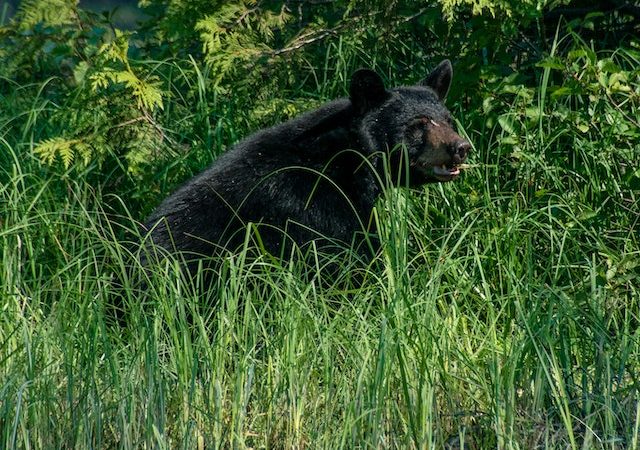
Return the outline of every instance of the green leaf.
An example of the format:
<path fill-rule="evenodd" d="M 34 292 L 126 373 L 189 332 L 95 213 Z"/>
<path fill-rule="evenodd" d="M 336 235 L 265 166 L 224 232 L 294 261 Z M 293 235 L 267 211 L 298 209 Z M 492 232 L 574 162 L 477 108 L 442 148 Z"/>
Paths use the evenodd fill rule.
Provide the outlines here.
<path fill-rule="evenodd" d="M 77 84 L 81 84 L 84 81 L 89 65 L 86 61 L 81 61 L 81 62 L 77 64 L 74 68 L 73 75 L 74 73 L 74 79 Z"/>
<path fill-rule="evenodd" d="M 47 164 L 52 165 L 59 156 L 64 165 L 65 169 L 69 168 L 74 158 L 74 151 L 73 147 L 78 144 L 78 140 L 71 140 L 60 137 L 49 139 L 41 142 L 34 148 L 34 152 L 41 160 Z"/>
<path fill-rule="evenodd" d="M 574 92 L 574 90 L 568 87 L 564 86 L 563 86 L 552 90 L 551 95 L 552 98 L 555 99 L 560 97 L 572 95 Z"/>
<path fill-rule="evenodd" d="M 621 68 L 616 64 L 615 64 L 611 58 L 604 58 L 606 59 L 599 60 L 597 64 L 597 66 L 600 70 L 601 71 L 605 73 L 617 73 L 621 71 Z"/>
<path fill-rule="evenodd" d="M 507 114 L 503 114 L 498 117 L 498 122 L 500 126 L 501 126 L 503 130 L 510 134 L 516 134 L 516 131 L 514 125 L 514 118 L 513 114 L 509 113 L 505 113 Z"/>
<path fill-rule="evenodd" d="M 541 61 L 536 64 L 537 67 L 554 69 L 561 70 L 565 70 L 565 65 L 560 57 L 547 57 Z"/>

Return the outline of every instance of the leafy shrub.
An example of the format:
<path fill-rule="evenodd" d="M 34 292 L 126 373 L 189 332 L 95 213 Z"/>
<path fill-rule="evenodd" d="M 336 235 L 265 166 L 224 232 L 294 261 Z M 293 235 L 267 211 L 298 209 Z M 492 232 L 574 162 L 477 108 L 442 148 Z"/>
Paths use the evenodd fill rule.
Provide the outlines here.
<path fill-rule="evenodd" d="M 12 144 L 27 146 L 40 160 L 61 173 L 82 173 L 107 191 L 134 197 L 146 211 L 159 194 L 196 172 L 237 139 L 252 130 L 285 120 L 330 98 L 344 95 L 351 72 L 359 66 L 370 66 L 385 74 L 389 83 L 414 82 L 442 57 L 454 57 L 457 78 L 449 100 L 458 104 L 462 112 L 483 109 L 483 115 L 467 114 L 466 118 L 490 129 L 496 121 L 515 143 L 540 118 L 542 105 L 531 106 L 538 83 L 534 64 L 545 56 L 547 13 L 559 4 L 552 2 L 477 0 L 406 1 L 354 0 L 290 3 L 277 0 L 255 0 L 210 2 L 195 0 L 145 0 L 141 3 L 149 18 L 137 31 L 126 33 L 114 28 L 105 17 L 82 10 L 73 0 L 23 1 L 13 22 L 0 30 L 0 87 L 6 106 L 0 130 Z M 555 76 L 548 81 L 554 100 L 580 89 Z M 599 26 L 610 14 L 571 22 L 573 28 Z M 611 89 L 623 89 L 626 73 L 608 73 Z M 519 100 L 520 111 L 509 110 L 512 95 Z M 618 12 L 619 22 L 625 23 L 626 15 Z M 566 83 L 560 90 L 553 90 L 556 83 Z M 589 118 L 575 117 L 584 126 Z M 555 54 L 557 65 L 565 60 Z M 517 144 L 512 154 L 518 158 Z"/>

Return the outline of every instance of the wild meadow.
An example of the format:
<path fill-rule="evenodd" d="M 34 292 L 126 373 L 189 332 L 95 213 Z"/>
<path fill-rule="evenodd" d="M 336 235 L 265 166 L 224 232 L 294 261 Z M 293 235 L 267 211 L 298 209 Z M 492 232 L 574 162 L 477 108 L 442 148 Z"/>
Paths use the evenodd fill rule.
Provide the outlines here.
<path fill-rule="evenodd" d="M 635 38 L 601 49 L 569 27 L 561 27 L 526 70 L 484 70 L 473 98 L 458 87 L 448 102 L 460 133 L 473 142 L 468 167 L 457 181 L 413 190 L 387 187 L 372 216 L 383 248 L 370 264 L 354 264 L 348 249 L 333 258 L 339 269 L 328 278 L 318 266 L 294 253 L 282 260 L 255 250 L 249 228 L 246 247 L 222 259 L 212 287 L 204 292 L 181 272 L 179 259 L 171 257 L 143 270 L 135 248 L 142 239 L 139 224 L 160 200 L 245 135 L 346 93 L 351 70 L 368 62 L 386 76 L 390 85 L 415 81 L 439 60 L 415 56 L 415 43 L 408 63 L 396 72 L 379 57 L 368 60 L 366 41 L 322 43 L 322 56 L 303 82 L 294 78 L 283 93 L 254 97 L 247 86 L 236 95 L 215 83 L 217 61 L 177 55 L 158 60 L 125 47 L 123 37 L 114 33 L 111 48 L 86 46 L 104 65 L 66 67 L 69 49 L 32 50 L 39 60 L 62 65 L 59 73 L 29 80 L 22 65 L 0 80 L 0 447 L 9 449 L 90 448 L 194 448 L 639 449 L 640 445 L 640 42 Z M 2 37 L 23 50 L 31 45 L 6 25 Z M 454 85 L 470 73 L 450 54 L 454 64 Z M 62 33 L 66 24 L 33 33 Z M 46 64 L 29 66 L 45 74 Z"/>

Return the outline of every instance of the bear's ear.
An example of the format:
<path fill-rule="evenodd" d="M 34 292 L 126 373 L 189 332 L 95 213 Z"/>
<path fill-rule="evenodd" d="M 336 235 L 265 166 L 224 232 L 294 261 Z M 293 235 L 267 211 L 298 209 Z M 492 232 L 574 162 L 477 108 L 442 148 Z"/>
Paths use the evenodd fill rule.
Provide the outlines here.
<path fill-rule="evenodd" d="M 452 71 L 453 73 L 451 62 L 447 59 L 445 59 L 420 83 L 421 85 L 431 87 L 435 92 L 441 102 L 446 97 L 450 87 L 452 79 Z"/>
<path fill-rule="evenodd" d="M 358 69 L 352 76 L 350 87 L 350 99 L 357 113 L 362 114 L 374 107 L 380 104 L 386 99 L 388 95 L 381 77 L 374 71 L 367 69 Z"/>

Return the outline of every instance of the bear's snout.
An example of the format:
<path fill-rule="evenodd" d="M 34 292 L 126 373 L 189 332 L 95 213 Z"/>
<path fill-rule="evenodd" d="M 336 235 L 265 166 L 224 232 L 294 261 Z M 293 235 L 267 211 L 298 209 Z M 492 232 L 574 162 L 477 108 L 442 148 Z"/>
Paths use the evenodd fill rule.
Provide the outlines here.
<path fill-rule="evenodd" d="M 455 164 L 459 164 L 464 161 L 471 148 L 471 144 L 467 141 L 463 139 L 453 142 L 448 146 L 447 151 Z"/>

